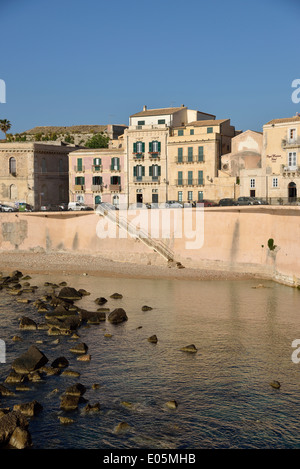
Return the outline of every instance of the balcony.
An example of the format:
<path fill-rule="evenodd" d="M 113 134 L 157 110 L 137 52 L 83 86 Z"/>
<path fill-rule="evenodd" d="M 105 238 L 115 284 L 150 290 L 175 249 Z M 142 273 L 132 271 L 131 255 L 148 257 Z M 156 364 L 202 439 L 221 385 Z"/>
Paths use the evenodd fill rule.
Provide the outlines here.
<path fill-rule="evenodd" d="M 282 141 L 281 145 L 283 149 L 296 148 L 300 148 L 300 137 L 296 137 L 298 138 L 294 138 L 282 139 Z"/>
<path fill-rule="evenodd" d="M 204 180 L 202 179 L 178 179 L 176 180 L 175 181 L 175 185 L 178 186 L 204 186 Z"/>
<path fill-rule="evenodd" d="M 300 170 L 300 166 L 289 166 L 281 165 L 282 171 L 283 176 L 286 177 L 295 177 L 296 175 L 299 176 Z"/>
<path fill-rule="evenodd" d="M 110 184 L 109 189 L 111 190 L 109 191 L 116 192 L 121 192 L 121 185 L 119 184 Z"/>
<path fill-rule="evenodd" d="M 103 191 L 103 187 L 102 185 L 98 185 L 92 184 L 91 187 L 91 191 L 94 192 L 101 192 Z"/>
<path fill-rule="evenodd" d="M 195 157 L 182 156 L 184 157 L 177 157 L 176 162 L 178 164 L 189 163 L 187 164 L 198 163 L 204 163 L 205 161 L 203 156 L 201 160 L 200 160 L 194 156 Z"/>
<path fill-rule="evenodd" d="M 149 158 L 152 159 L 156 159 L 160 160 L 160 152 L 149 152 Z"/>
<path fill-rule="evenodd" d="M 74 166 L 74 171 L 77 172 L 85 172 L 85 166 L 76 166 L 78 165 Z"/>
<path fill-rule="evenodd" d="M 84 191 L 85 189 L 85 185 L 74 185 L 74 191 Z"/>
<path fill-rule="evenodd" d="M 144 154 L 142 153 L 133 153 L 133 159 L 136 160 L 144 160 Z"/>
<path fill-rule="evenodd" d="M 150 184 L 159 184 L 160 182 L 160 177 L 150 176 L 135 176 L 133 179 L 134 183 L 140 183 L 145 184 L 143 183 Z"/>
<path fill-rule="evenodd" d="M 103 166 L 101 165 L 92 165 L 92 170 L 93 174 L 95 172 L 102 172 L 103 170 Z"/>
<path fill-rule="evenodd" d="M 110 171 L 113 172 L 119 172 L 121 171 L 121 167 L 116 165 L 117 166 L 110 166 Z"/>

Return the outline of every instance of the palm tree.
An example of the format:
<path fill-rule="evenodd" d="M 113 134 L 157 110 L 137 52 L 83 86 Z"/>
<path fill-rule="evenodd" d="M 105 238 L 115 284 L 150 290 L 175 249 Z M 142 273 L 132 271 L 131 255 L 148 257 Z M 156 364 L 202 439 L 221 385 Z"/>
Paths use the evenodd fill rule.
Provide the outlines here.
<path fill-rule="evenodd" d="M 12 126 L 9 120 L 5 119 L 1 119 L 3 120 L 0 120 L 0 129 L 4 134 L 5 132 L 5 137 L 7 140 L 7 133 L 9 129 L 10 131 L 11 126 Z"/>

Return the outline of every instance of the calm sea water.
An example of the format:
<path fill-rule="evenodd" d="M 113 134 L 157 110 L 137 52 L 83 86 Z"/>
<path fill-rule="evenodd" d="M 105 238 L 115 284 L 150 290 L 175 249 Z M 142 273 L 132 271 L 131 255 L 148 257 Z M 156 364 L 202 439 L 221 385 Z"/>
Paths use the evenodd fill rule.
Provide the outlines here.
<path fill-rule="evenodd" d="M 121 307 L 127 311 L 128 322 L 115 326 L 108 322 L 79 329 L 80 340 L 88 345 L 93 360 L 79 363 L 69 349 L 74 341 L 62 336 L 58 345 L 52 344 L 56 337 L 48 336 L 46 331 L 19 331 L 19 316 L 27 315 L 40 324 L 44 319 L 32 304 L 26 305 L 17 303 L 16 298 L 0 291 L 0 338 L 7 342 L 7 364 L 0 364 L 0 382 L 4 383 L 12 361 L 36 341 L 44 341 L 38 347 L 49 358 L 49 364 L 56 358 L 63 355 L 70 361 L 69 368 L 81 372 L 80 378 L 58 376 L 46 377 L 42 383 L 30 383 L 31 391 L 16 392 L 16 397 L 1 398 L 1 407 L 11 406 L 17 402 L 28 402 L 35 399 L 43 405 L 43 411 L 29 422 L 34 448 L 111 449 L 121 448 L 172 449 L 226 448 L 300 448 L 300 419 L 298 410 L 300 397 L 300 366 L 291 361 L 293 339 L 300 338 L 300 291 L 270 282 L 264 282 L 265 288 L 254 288 L 260 281 L 194 281 L 96 278 L 81 276 L 32 276 L 31 284 L 40 286 L 35 294 L 23 294 L 23 297 L 37 298 L 49 290 L 43 283 L 66 281 L 70 287 L 87 289 L 91 294 L 76 303 L 89 310 L 96 310 L 95 298 L 103 296 L 109 299 L 106 306 L 110 308 Z M 100 402 L 101 412 L 87 415 L 83 410 L 85 403 L 76 411 L 67 414 L 60 409 L 60 396 L 68 386 L 79 382 L 88 387 L 84 397 L 92 404 Z M 193 343 L 199 350 L 196 354 L 183 353 L 179 348 Z M 61 425 L 58 415 L 67 415 L 76 421 L 72 424 Z M 124 433 L 116 433 L 115 428 L 120 422 L 127 422 L 129 426 Z M 164 405 L 168 400 L 176 400 L 179 406 L 172 411 Z M 269 384 L 273 379 L 281 382 L 281 389 L 275 390 Z M 114 292 L 123 293 L 122 301 L 108 298 Z M 157 334 L 158 344 L 148 343 L 147 337 Z M 141 312 L 142 305 L 152 305 L 153 311 Z M 12 342 L 12 335 L 21 335 L 23 342 Z M 124 407 L 123 401 L 131 402 L 132 408 Z M 91 389 L 94 383 L 101 385 L 98 389 Z M 103 335 L 108 332 L 113 335 L 110 339 Z M 57 387 L 58 393 L 51 392 Z"/>

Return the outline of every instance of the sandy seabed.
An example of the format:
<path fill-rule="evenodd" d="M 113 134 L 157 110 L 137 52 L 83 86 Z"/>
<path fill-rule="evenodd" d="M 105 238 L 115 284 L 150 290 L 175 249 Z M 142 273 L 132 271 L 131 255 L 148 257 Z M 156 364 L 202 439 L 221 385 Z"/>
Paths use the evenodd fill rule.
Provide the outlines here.
<path fill-rule="evenodd" d="M 188 280 L 231 280 L 261 278 L 253 274 L 225 271 L 188 268 L 182 268 L 180 269 L 175 266 L 171 267 L 167 265 L 163 266 L 136 264 L 125 262 L 118 262 L 95 255 L 66 253 L 44 253 L 0 252 L 0 269 L 3 273 L 8 273 L 14 270 L 19 270 L 26 274 L 67 274 L 87 275 L 107 277 L 146 278 L 164 278 Z"/>

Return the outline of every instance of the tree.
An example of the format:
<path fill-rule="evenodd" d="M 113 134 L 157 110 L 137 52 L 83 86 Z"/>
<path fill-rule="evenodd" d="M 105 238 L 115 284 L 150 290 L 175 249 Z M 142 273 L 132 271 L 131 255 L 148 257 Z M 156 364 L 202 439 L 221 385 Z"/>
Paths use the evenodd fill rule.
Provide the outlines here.
<path fill-rule="evenodd" d="M 88 148 L 108 148 L 109 138 L 108 136 L 103 133 L 99 133 L 94 135 L 86 142 L 85 146 Z"/>
<path fill-rule="evenodd" d="M 6 140 L 7 138 L 7 133 L 9 129 L 10 131 L 11 126 L 12 126 L 9 120 L 5 119 L 1 119 L 3 120 L 0 120 L 0 129 L 5 135 Z"/>

